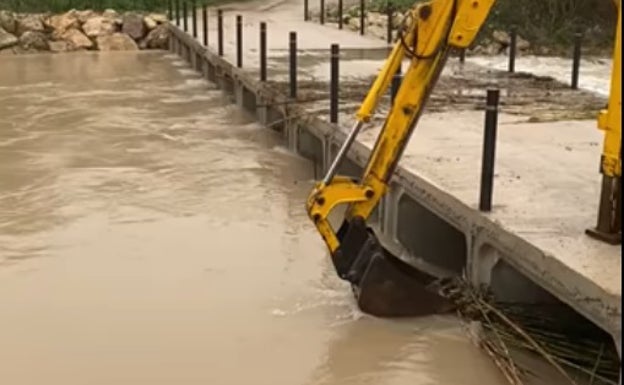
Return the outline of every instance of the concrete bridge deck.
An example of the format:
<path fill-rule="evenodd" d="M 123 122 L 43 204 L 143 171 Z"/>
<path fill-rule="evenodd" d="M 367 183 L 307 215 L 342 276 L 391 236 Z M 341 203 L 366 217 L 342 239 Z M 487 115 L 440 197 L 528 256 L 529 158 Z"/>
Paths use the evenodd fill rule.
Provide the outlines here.
<path fill-rule="evenodd" d="M 442 274 L 467 272 L 473 282 L 488 284 L 502 298 L 541 302 L 556 299 L 565 303 L 612 335 L 620 352 L 621 346 L 621 247 L 607 245 L 587 237 L 583 231 L 596 222 L 600 183 L 598 168 L 602 138 L 594 120 L 530 123 L 524 116 L 500 114 L 493 211 L 487 215 L 477 210 L 482 140 L 483 111 L 464 111 L 456 113 L 426 113 L 413 137 L 397 172 L 390 192 L 375 214 L 376 225 L 390 249 L 423 267 Z M 281 130 L 291 149 L 317 162 L 321 172 L 327 167 L 344 138 L 348 120 L 344 117 L 339 128 L 330 124 L 323 118 L 306 111 L 306 106 L 287 104 L 287 98 L 258 81 L 258 26 L 261 21 L 267 22 L 270 76 L 281 77 L 287 73 L 284 57 L 287 53 L 289 31 L 297 31 L 299 50 L 304 58 L 299 65 L 299 78 L 325 81 L 329 75 L 328 50 L 331 43 L 340 43 L 341 49 L 375 53 L 340 64 L 343 78 L 369 76 L 377 71 L 388 45 L 382 40 L 303 21 L 303 7 L 297 2 L 253 3 L 224 7 L 225 56 L 220 59 L 216 54 L 216 10 L 209 11 L 209 51 L 202 48 L 201 23 L 196 41 L 175 27 L 172 48 L 185 56 L 209 78 L 234 94 L 241 106 L 257 114 L 263 122 Z M 342 172 L 357 175 L 365 164 L 379 127 L 370 127 L 354 147 Z M 235 58 L 235 14 L 244 15 L 244 60 L 242 69 L 234 68 Z"/>

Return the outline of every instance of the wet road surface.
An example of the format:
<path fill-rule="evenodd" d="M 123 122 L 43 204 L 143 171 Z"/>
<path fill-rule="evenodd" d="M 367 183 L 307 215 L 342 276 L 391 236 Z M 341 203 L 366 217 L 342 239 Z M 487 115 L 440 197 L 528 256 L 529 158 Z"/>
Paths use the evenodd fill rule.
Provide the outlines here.
<path fill-rule="evenodd" d="M 367 317 L 357 311 L 347 286 L 335 276 L 325 248 L 305 214 L 303 204 L 311 186 L 312 164 L 281 149 L 279 136 L 256 123 L 173 56 L 162 53 L 119 53 L 106 54 L 30 55 L 0 58 L 0 376 L 5 384 L 87 385 L 112 384 L 335 385 L 339 384 L 420 385 L 492 385 L 505 383 L 495 367 L 466 337 L 454 319 L 439 317 L 398 322 Z"/>

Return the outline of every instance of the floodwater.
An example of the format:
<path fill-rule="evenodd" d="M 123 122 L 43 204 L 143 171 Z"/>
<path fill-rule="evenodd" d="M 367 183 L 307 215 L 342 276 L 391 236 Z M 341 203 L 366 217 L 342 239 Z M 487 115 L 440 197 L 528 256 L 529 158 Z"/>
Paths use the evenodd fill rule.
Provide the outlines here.
<path fill-rule="evenodd" d="M 0 380 L 7 385 L 213 384 L 218 385 L 335 385 L 339 384 L 414 385 L 495 385 L 507 383 L 491 361 L 469 341 L 455 319 L 442 317 L 400 321 L 374 319 L 357 312 L 348 287 L 336 277 L 322 242 L 303 211 L 313 176 L 313 165 L 281 148 L 279 135 L 261 127 L 173 56 L 160 53 L 116 53 L 8 56 L 0 59 Z"/>

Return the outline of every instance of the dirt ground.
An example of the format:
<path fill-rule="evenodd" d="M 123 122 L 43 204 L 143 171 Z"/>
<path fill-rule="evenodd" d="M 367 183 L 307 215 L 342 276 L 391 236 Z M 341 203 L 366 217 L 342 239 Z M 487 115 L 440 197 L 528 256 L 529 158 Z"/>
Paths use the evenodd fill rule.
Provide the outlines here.
<path fill-rule="evenodd" d="M 457 59 L 451 58 L 435 87 L 424 112 L 446 112 L 484 109 L 486 90 L 490 88 L 498 88 L 500 92 L 500 111 L 517 116 L 523 120 L 534 122 L 569 120 L 595 119 L 599 110 L 606 106 L 606 98 L 588 91 L 571 89 L 568 85 L 549 77 L 542 77 L 527 73 L 509 73 L 505 71 L 491 70 L 478 66 L 458 63 Z M 340 89 L 340 112 L 346 114 L 355 113 L 376 75 L 372 75 L 355 79 L 341 80 Z M 311 105 L 311 109 L 318 113 L 329 110 L 329 81 L 321 81 L 299 81 L 298 86 L 298 102 Z M 381 101 L 377 115 L 380 120 L 388 109 L 390 99 L 388 94 Z M 288 83 L 283 81 L 272 81 L 273 85 L 288 93 Z"/>

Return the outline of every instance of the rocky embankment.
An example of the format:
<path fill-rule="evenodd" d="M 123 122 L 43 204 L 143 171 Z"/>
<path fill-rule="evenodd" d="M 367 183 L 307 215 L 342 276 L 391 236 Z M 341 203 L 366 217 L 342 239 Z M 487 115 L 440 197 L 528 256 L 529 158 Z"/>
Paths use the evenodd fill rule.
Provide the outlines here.
<path fill-rule="evenodd" d="M 120 14 L 113 10 L 107 10 L 103 12 L 96 12 L 89 10 L 80 11 L 72 10 L 62 14 L 19 14 L 0 10 L 0 54 L 11 54 L 28 53 L 44 51 L 61 52 L 89 50 L 110 51 L 150 49 L 166 49 L 168 45 L 169 33 L 167 25 L 168 21 L 166 16 L 161 14 L 143 14 L 131 12 Z"/>
<path fill-rule="evenodd" d="M 489 55 L 496 55 L 505 52 L 509 46 L 511 41 L 510 35 L 504 31 L 487 31 L 486 35 L 473 47 L 469 51 L 474 54 Z M 387 36 L 388 15 L 384 13 L 368 11 L 365 15 L 364 20 L 365 34 L 386 40 Z M 360 25 L 359 6 L 354 6 L 344 10 L 342 15 L 344 28 L 354 31 L 360 31 Z M 530 43 L 520 36 L 517 36 L 516 44 L 519 52 L 545 54 L 549 54 L 544 47 L 532 47 Z M 328 7 L 325 19 L 327 23 L 338 23 L 339 20 L 337 7 L 332 5 Z M 393 34 L 394 35 L 409 11 L 404 14 L 395 13 L 392 19 Z M 320 14 L 317 12 L 311 15 L 312 19 L 316 21 L 320 20 Z"/>

